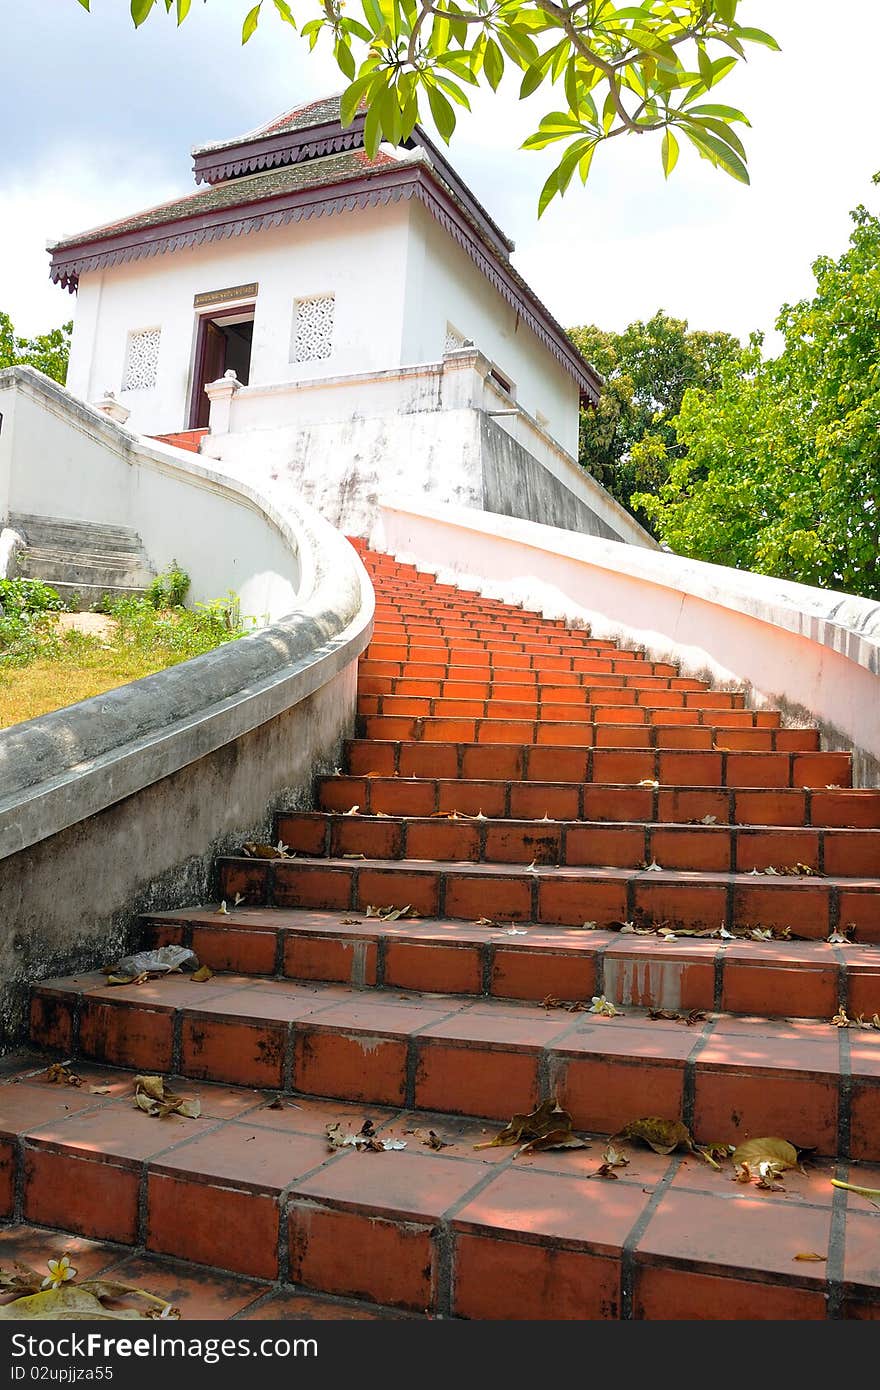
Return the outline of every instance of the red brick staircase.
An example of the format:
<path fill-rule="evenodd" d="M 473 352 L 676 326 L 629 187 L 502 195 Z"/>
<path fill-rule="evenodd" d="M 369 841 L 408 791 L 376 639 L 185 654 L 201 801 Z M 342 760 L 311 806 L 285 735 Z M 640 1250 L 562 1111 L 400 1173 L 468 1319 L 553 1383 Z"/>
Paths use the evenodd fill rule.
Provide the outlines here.
<path fill-rule="evenodd" d="M 469 1318 L 867 1318 L 880 1316 L 880 1209 L 830 1180 L 880 1188 L 880 1030 L 831 1023 L 880 1013 L 880 791 L 851 790 L 851 755 L 820 750 L 817 730 L 782 728 L 779 713 L 746 709 L 743 695 L 680 676 L 675 667 L 505 604 L 452 588 L 386 556 L 364 553 L 377 590 L 376 631 L 360 666 L 358 736 L 347 745 L 344 768 L 317 780 L 317 811 L 279 814 L 276 831 L 290 858 L 226 857 L 217 866 L 226 907 L 157 914 L 144 922 L 145 944 L 186 943 L 216 974 L 205 984 L 180 976 L 110 988 L 98 974 L 44 982 L 33 989 L 32 1043 L 76 1059 L 82 1088 L 46 1086 L 44 1054 L 14 1059 L 0 1090 L 0 1139 L 8 1217 L 119 1246 L 208 1267 L 200 1278 L 238 1280 L 221 1316 L 365 1316 L 334 1298 L 364 1299 L 388 1309 Z M 774 1191 L 735 1182 L 733 1165 L 622 1144 L 630 1164 L 597 1178 L 605 1145 L 516 1156 L 510 1147 L 478 1148 L 513 1115 L 554 1094 L 579 1131 L 604 1137 L 646 1114 L 682 1120 L 702 1144 L 776 1135 L 813 1152 Z M 130 1068 L 179 1076 L 175 1089 L 202 1097 L 202 1117 L 155 1120 L 132 1110 Z M 339 1120 L 357 1130 L 365 1117 L 407 1147 L 383 1153 L 328 1150 L 324 1127 Z M 615 1017 L 587 1011 L 595 997 L 619 1006 Z M 183 1299 L 197 1272 L 175 1266 Z"/>

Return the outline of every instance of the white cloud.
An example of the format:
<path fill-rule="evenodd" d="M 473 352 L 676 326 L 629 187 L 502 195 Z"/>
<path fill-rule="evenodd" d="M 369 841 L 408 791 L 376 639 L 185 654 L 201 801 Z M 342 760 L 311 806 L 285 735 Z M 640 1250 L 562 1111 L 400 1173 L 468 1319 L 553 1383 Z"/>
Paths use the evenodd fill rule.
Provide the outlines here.
<path fill-rule="evenodd" d="M 810 262 L 821 252 L 840 254 L 849 233 L 848 210 L 860 202 L 878 202 L 869 180 L 880 160 L 876 144 L 876 54 L 880 49 L 880 9 L 875 0 L 849 0 L 845 8 L 846 62 L 831 63 L 826 0 L 742 0 L 742 19 L 771 29 L 784 45 L 780 56 L 757 51 L 749 67 L 725 85 L 722 99 L 742 105 L 753 119 L 747 138 L 753 183 L 747 190 L 686 151 L 668 184 L 662 179 L 656 142 L 624 139 L 600 153 L 585 191 L 578 183 L 537 222 L 537 196 L 551 160 L 516 149 L 546 104 L 544 88 L 528 103 L 518 104 L 513 90 L 477 99 L 473 118 L 463 117 L 451 148 L 453 162 L 517 245 L 516 262 L 563 324 L 591 321 L 617 329 L 661 306 L 703 328 L 725 328 L 743 335 L 753 328 L 769 329 L 780 305 L 811 291 Z M 238 100 L 231 118 L 214 70 L 204 70 L 204 97 L 197 90 L 200 68 L 194 62 L 186 90 L 171 82 L 162 93 L 164 115 L 179 104 L 179 155 L 169 162 L 167 132 L 151 159 L 149 142 L 137 144 L 137 172 L 117 159 L 121 141 L 132 138 L 103 68 L 98 67 L 88 113 L 79 98 L 71 103 L 67 138 L 0 185 L 0 300 L 22 332 L 42 331 L 70 314 L 71 300 L 48 282 L 45 240 L 111 219 L 187 190 L 187 157 L 190 144 L 258 124 L 273 114 L 342 85 L 335 67 L 319 54 L 306 57 L 301 43 L 279 26 L 266 27 L 242 54 L 233 31 L 218 36 L 212 68 L 233 64 L 247 80 L 235 87 Z M 160 81 L 176 44 L 203 44 L 211 13 L 199 9 L 200 26 L 144 37 L 114 27 L 106 42 L 145 57 L 143 82 Z M 106 144 L 100 148 L 77 133 L 87 114 L 92 128 L 104 101 Z M 238 0 L 217 14 L 230 28 Z M 247 120 L 241 122 L 242 93 L 247 93 Z"/>

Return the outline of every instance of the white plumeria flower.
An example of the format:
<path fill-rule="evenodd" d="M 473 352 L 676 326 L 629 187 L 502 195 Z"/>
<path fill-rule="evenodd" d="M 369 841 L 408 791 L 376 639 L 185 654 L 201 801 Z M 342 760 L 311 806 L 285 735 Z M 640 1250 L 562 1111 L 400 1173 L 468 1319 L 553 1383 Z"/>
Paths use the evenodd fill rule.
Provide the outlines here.
<path fill-rule="evenodd" d="M 72 1266 L 69 1257 L 65 1255 L 58 1260 L 48 1259 L 48 1265 L 49 1273 L 43 1281 L 41 1287 L 45 1289 L 49 1288 L 56 1289 L 61 1287 L 63 1283 L 73 1279 L 77 1273 L 76 1268 Z"/>

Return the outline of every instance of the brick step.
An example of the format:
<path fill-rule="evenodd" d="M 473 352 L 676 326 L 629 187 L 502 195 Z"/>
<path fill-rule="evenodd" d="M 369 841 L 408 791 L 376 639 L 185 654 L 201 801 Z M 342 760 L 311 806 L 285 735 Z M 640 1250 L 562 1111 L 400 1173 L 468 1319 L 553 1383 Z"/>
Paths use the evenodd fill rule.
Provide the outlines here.
<path fill-rule="evenodd" d="M 588 681 L 564 684 L 545 684 L 501 681 L 421 679 L 368 674 L 360 671 L 358 683 L 359 694 L 388 696 L 417 696 L 434 698 L 497 699 L 536 701 L 547 703 L 587 702 L 589 689 L 622 689 L 633 688 L 639 690 L 662 689 L 704 691 L 708 688 L 705 682 L 679 677 L 601 673 L 591 676 Z"/>
<path fill-rule="evenodd" d="M 575 703 L 537 702 L 521 699 L 492 699 L 436 698 L 417 696 L 387 696 L 362 693 L 358 698 L 357 713 L 364 717 L 416 717 L 420 719 L 465 719 L 542 722 L 550 726 L 550 733 L 542 741 L 552 741 L 553 726 L 560 723 L 591 724 L 614 722 L 615 716 L 607 714 L 608 709 L 624 711 L 617 722 L 643 724 L 646 717 L 632 712 L 638 710 L 716 708 L 707 702 L 698 706 L 686 704 L 680 697 L 690 692 L 635 689 L 586 689 Z M 819 751 L 819 733 L 818 729 L 785 729 L 779 739 L 737 744 L 738 747 L 765 748 L 785 748 L 789 751 Z M 723 746 L 730 748 L 736 746 L 723 738 Z M 595 711 L 601 712 L 597 718 L 593 717 Z M 713 746 L 700 743 L 691 746 Z"/>
<path fill-rule="evenodd" d="M 53 1213 L 68 1230 L 42 1227 L 18 1221 L 0 1227 L 0 1263 L 7 1268 L 16 1263 L 44 1272 L 48 1260 L 67 1256 L 78 1272 L 78 1281 L 96 1278 L 145 1289 L 171 1302 L 184 1322 L 191 1320 L 219 1321 L 312 1320 L 408 1320 L 417 1315 L 367 1302 L 307 1292 L 284 1283 L 246 1277 L 150 1253 L 142 1243 L 133 1247 L 115 1241 L 87 1239 L 73 1232 L 63 1211 Z M 28 1094 L 36 1103 L 32 1123 L 41 1123 L 39 1103 L 45 1099 L 39 1076 L 21 1067 Z M 105 1069 L 88 1068 L 87 1084 L 99 1081 L 131 1086 L 133 1076 Z M 77 1230 L 89 1229 L 91 1224 L 77 1218 Z M 40 1196 L 28 1193 L 39 1204 Z"/>
<path fill-rule="evenodd" d="M 513 684 L 520 687 L 542 685 L 579 687 L 585 684 L 595 684 L 597 678 L 626 676 L 678 679 L 677 669 L 667 663 L 650 662 L 639 659 L 598 657 L 576 659 L 576 669 L 544 668 L 540 666 L 513 666 L 505 664 L 503 657 L 491 667 L 462 663 L 378 660 L 362 657 L 359 661 L 359 676 L 371 676 L 487 684 Z"/>
<path fill-rule="evenodd" d="M 636 785 L 649 779 L 666 786 L 813 788 L 850 788 L 852 769 L 850 753 L 799 752 L 729 752 L 720 750 L 593 747 L 589 744 L 591 725 L 560 724 L 556 731 L 546 721 L 530 726 L 539 742 L 494 742 L 491 737 L 513 732 L 512 726 L 502 721 L 410 721 L 385 717 L 365 720 L 367 737 L 346 743 L 346 769 L 355 776 L 371 775 L 540 781 L 593 782 Z M 386 741 L 374 738 L 376 724 L 393 726 Z M 449 741 L 434 741 L 431 735 L 441 733 L 437 725 L 451 726 Z M 566 742 L 552 743 L 549 733 L 566 734 Z M 478 731 L 484 734 L 482 743 L 466 736 Z M 423 732 L 423 740 L 413 739 L 413 732 Z M 407 726 L 408 737 L 397 726 Z"/>
<path fill-rule="evenodd" d="M 600 1163 L 605 1140 L 595 1137 L 588 1149 L 513 1157 L 514 1149 L 475 1150 L 499 1128 L 496 1121 L 371 1105 L 368 1112 L 380 1134 L 405 1139 L 406 1150 L 374 1154 L 328 1150 L 322 1134 L 328 1122 L 361 1128 L 365 1107 L 296 1096 L 274 1108 L 268 1093 L 180 1079 L 178 1089 L 200 1097 L 205 1118 L 152 1120 L 131 1110 L 132 1073 L 86 1065 L 83 1080 L 113 1088 L 104 1098 L 50 1086 L 26 1071 L 13 1086 L 15 1143 L 22 1207 L 46 1225 L 117 1243 L 115 1276 L 164 1291 L 175 1274 L 182 1284 L 184 1317 L 251 1317 L 292 1319 L 395 1316 L 386 1310 L 472 1319 L 871 1318 L 880 1310 L 880 1282 L 871 1253 L 880 1223 L 869 1201 L 831 1186 L 831 1178 L 876 1186 L 878 1170 L 864 1163 L 813 1157 L 806 1174 L 788 1174 L 784 1194 L 731 1184 L 729 1166 L 717 1173 L 691 1154 L 663 1157 L 633 1145 L 616 1182 L 588 1181 Z M 48 1234 L 38 1230 L 19 1240 L 11 1256 L 31 1261 Z M 405 1132 L 417 1125 L 432 1127 L 445 1147 L 436 1153 Z M 100 1267 L 103 1249 L 79 1240 L 77 1264 Z M 527 1092 L 528 1054 L 506 1053 L 522 1065 L 510 1099 Z M 585 1057 L 566 1059 L 576 1088 Z M 185 1303 L 191 1280 L 200 1283 L 203 1302 Z M 800 1249 L 825 1257 L 812 1263 L 791 1264 Z M 266 1302 L 251 1302 L 253 1289 L 267 1290 Z M 374 1304 L 335 1302 L 353 1294 Z M 632 1072 L 666 1074 L 663 1064 Z M 57 1254 L 67 1239 L 54 1230 Z"/>
<path fill-rule="evenodd" d="M 766 788 L 648 787 L 619 784 L 526 780 L 481 780 L 462 777 L 417 778 L 397 775 L 336 776 L 320 778 L 316 790 L 321 810 L 347 812 L 356 804 L 362 813 L 432 817 L 438 812 L 506 818 L 542 820 L 546 818 L 586 822 L 698 824 L 711 815 L 720 824 L 755 826 L 809 826 L 848 829 L 880 829 L 880 789 L 837 790 L 797 788 Z"/>
<path fill-rule="evenodd" d="M 428 860 L 635 868 L 654 861 L 669 869 L 746 872 L 799 865 L 838 877 L 880 877 L 880 830 L 757 828 L 732 828 L 722 825 L 617 823 L 589 824 L 578 820 L 540 821 L 508 818 L 462 819 L 352 815 L 317 811 L 276 814 L 275 837 L 299 855 L 338 857 L 364 854 L 367 858 Z"/>
<path fill-rule="evenodd" d="M 728 928 L 790 930 L 803 939 L 822 940 L 836 927 L 852 928 L 859 944 L 880 942 L 880 880 L 875 878 L 771 876 L 724 872 L 575 867 L 524 867 L 510 864 L 407 860 L 306 858 L 268 860 L 230 856 L 217 860 L 220 897 L 232 902 L 238 893 L 246 904 L 364 912 L 369 904 L 379 908 L 409 906 L 421 915 L 476 921 L 480 916 L 496 920 L 577 926 L 590 922 L 602 927 L 613 921 L 687 929 L 717 929 L 723 921 Z"/>
<path fill-rule="evenodd" d="M 620 749 L 692 749 L 734 751 L 819 751 L 819 731 L 810 729 L 779 729 L 761 726 L 730 727 L 717 723 L 669 723 L 661 722 L 626 724 L 610 721 L 602 722 L 577 720 L 580 745 Z M 721 711 L 720 718 L 727 719 L 741 715 L 740 711 Z M 550 723 L 559 723 L 559 706 L 551 706 L 558 717 Z M 682 711 L 673 711 L 671 717 L 677 720 Z"/>
<path fill-rule="evenodd" d="M 151 914 L 143 919 L 145 943 L 156 947 L 172 943 L 191 947 L 211 970 L 394 990 L 415 990 L 544 1002 L 548 997 L 588 1003 L 597 994 L 622 1007 L 723 1011 L 755 1016 L 830 1019 L 842 1006 L 852 1019 L 880 1014 L 880 950 L 875 946 L 834 946 L 825 942 L 698 939 L 682 937 L 672 941 L 602 930 L 588 932 L 531 925 L 514 938 L 502 927 L 444 919 L 402 919 L 392 922 L 325 911 L 240 907 L 227 918 L 210 909 Z"/>
<path fill-rule="evenodd" d="M 138 986 L 107 987 L 101 975 L 83 975 L 36 985 L 32 998 L 33 1043 L 99 1062 L 239 1085 L 279 1089 L 341 1101 L 506 1119 L 530 1109 L 548 1089 L 557 1094 L 578 1130 L 611 1134 L 639 1115 L 682 1116 L 700 1139 L 733 1143 L 750 1135 L 775 1134 L 825 1155 L 871 1160 L 880 1159 L 880 1034 L 865 1032 L 853 1037 L 827 1023 L 713 1015 L 688 1027 L 652 1021 L 645 1010 L 632 1008 L 612 1019 L 519 1001 L 364 990 L 348 986 L 217 974 L 205 985 L 174 975 Z M 199 1224 L 195 1208 L 178 1193 L 178 1227 Z M 142 1133 L 128 1105 L 117 1117 L 125 1138 Z M 51 1225 L 47 1213 L 25 1203 L 24 1217 Z M 238 1272 L 274 1276 L 273 1270 L 238 1267 Z M 161 1145 L 151 1125 L 145 1142 Z M 68 1175 L 67 1191 L 84 1192 Z M 259 1182 L 259 1169 L 250 1166 L 251 1183 Z"/>
<path fill-rule="evenodd" d="M 487 634 L 506 634 L 548 637 L 559 645 L 561 636 L 568 642 L 568 635 L 561 626 L 548 625 L 539 619 L 509 615 L 505 617 L 487 617 L 481 614 L 452 616 L 448 614 L 436 616 L 426 612 L 410 614 L 384 610 L 377 606 L 374 617 L 374 632 L 404 634 L 412 637 L 423 634 L 448 638 L 452 634 L 459 636 L 469 636 L 472 640 L 485 642 Z M 579 636 L 592 641 L 584 629 Z"/>
<path fill-rule="evenodd" d="M 546 651 L 533 652 L 502 649 L 494 645 L 489 648 L 473 644 L 467 645 L 413 644 L 371 642 L 364 652 L 364 660 L 395 661 L 411 669 L 421 663 L 466 667 L 481 667 L 487 669 L 530 668 L 549 673 L 568 670 L 584 670 L 590 668 L 581 663 L 602 659 L 586 649 L 581 653 L 558 654 L 558 645 Z M 678 669 L 670 663 L 653 662 L 653 674 L 679 675 Z M 639 662 L 639 658 L 625 658 L 617 656 L 608 659 L 618 661 L 624 659 Z"/>

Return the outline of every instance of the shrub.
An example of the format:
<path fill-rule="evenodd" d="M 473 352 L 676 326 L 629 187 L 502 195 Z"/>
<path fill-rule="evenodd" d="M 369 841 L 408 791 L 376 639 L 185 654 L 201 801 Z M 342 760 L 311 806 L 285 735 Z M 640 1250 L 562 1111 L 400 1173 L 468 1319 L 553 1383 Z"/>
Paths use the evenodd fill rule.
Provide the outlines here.
<path fill-rule="evenodd" d="M 179 568 L 175 560 L 169 568 L 154 579 L 147 591 L 147 598 L 155 609 L 168 609 L 182 607 L 190 585 L 189 575 Z"/>

